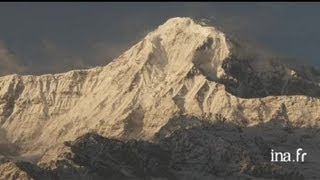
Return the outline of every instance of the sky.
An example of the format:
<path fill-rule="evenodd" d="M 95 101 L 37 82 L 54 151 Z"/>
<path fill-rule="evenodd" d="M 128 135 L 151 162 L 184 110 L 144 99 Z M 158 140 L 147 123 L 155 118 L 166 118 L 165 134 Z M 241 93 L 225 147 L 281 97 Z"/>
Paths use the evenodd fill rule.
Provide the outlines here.
<path fill-rule="evenodd" d="M 282 3 L 272 2 L 266 3 L 246 2 L 197 2 L 113 2 L 38 2 L 1 2 L 0 7 L 0 75 L 15 73 L 26 74 L 58 73 L 80 68 L 87 68 L 107 64 L 141 39 L 149 32 L 155 29 L 169 18 L 179 16 L 210 19 L 215 26 L 219 27 L 232 36 L 260 47 L 272 52 L 278 56 L 286 57 L 299 62 L 319 66 L 318 53 L 320 49 L 320 25 L 319 21 L 320 13 L 320 3 L 315 2 L 305 3 Z"/>

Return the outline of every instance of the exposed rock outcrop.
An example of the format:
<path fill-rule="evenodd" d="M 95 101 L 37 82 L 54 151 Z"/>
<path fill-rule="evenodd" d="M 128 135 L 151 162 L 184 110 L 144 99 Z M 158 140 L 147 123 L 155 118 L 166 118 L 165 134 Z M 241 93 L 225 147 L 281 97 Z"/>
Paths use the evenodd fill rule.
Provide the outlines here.
<path fill-rule="evenodd" d="M 0 125 L 7 143 L 24 154 L 43 154 L 66 141 L 72 141 L 79 137 L 88 133 L 93 133 L 106 137 L 124 140 L 135 139 L 151 141 L 158 132 L 166 125 L 171 118 L 182 115 L 187 115 L 202 119 L 213 121 L 218 118 L 241 127 L 249 127 L 270 122 L 275 119 L 280 119 L 291 126 L 304 128 L 306 127 L 319 128 L 320 116 L 318 111 L 320 107 L 320 72 L 315 68 L 298 68 L 287 65 L 277 60 L 264 57 L 257 54 L 253 56 L 240 44 L 234 42 L 216 28 L 197 23 L 189 18 L 172 18 L 149 34 L 143 39 L 112 62 L 104 67 L 98 67 L 86 70 L 76 70 L 60 74 L 36 76 L 29 76 L 11 75 L 0 77 Z M 230 149 L 242 152 L 244 146 L 232 146 L 226 141 L 218 138 L 205 135 L 209 143 L 222 143 L 221 148 Z M 86 150 L 82 150 L 76 154 L 83 163 L 92 159 L 86 159 Z M 132 145 L 110 140 L 111 146 L 130 147 Z M 140 176 L 132 173 L 130 168 L 124 171 L 138 177 Z M 133 168 L 143 168 L 129 163 L 127 165 Z M 122 172 L 118 169 L 113 171 L 120 176 Z M 176 143 L 186 143 L 191 139 L 187 139 Z M 85 164 L 91 168 L 99 168 L 91 164 Z M 146 148 L 151 148 L 155 145 L 145 144 Z M 15 165 L 9 164 L 10 169 L 15 169 Z M 179 149 L 175 151 L 179 154 L 183 154 Z M 217 165 L 209 164 L 210 168 Z M 56 159 L 54 153 L 51 159 Z M 142 169 L 137 169 L 143 174 Z M 176 141 L 173 137 L 170 141 Z M 198 168 L 203 170 L 202 165 Z"/>

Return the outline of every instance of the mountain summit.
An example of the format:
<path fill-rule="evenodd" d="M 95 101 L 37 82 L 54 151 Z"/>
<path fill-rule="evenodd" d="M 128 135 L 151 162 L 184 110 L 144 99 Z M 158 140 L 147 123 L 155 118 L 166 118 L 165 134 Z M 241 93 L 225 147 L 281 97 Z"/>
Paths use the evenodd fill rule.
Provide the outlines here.
<path fill-rule="evenodd" d="M 212 121 L 218 117 L 242 126 L 249 126 L 270 121 L 278 117 L 297 126 L 319 126 L 320 88 L 319 84 L 320 80 L 319 71 L 313 68 L 296 69 L 286 65 L 277 60 L 265 58 L 258 55 L 252 56 L 241 44 L 227 38 L 225 34 L 213 27 L 205 26 L 189 18 L 178 18 L 170 19 L 109 64 L 105 66 L 86 70 L 76 70 L 60 74 L 36 76 L 29 76 L 11 75 L 0 77 L 0 115 L 1 131 L 3 142 L 19 147 L 22 153 L 27 153 L 35 152 L 42 153 L 49 148 L 68 140 L 73 140 L 78 137 L 89 132 L 99 134 L 103 136 L 121 139 L 140 139 L 151 140 L 154 136 L 171 118 L 182 115 L 188 115 Z"/>

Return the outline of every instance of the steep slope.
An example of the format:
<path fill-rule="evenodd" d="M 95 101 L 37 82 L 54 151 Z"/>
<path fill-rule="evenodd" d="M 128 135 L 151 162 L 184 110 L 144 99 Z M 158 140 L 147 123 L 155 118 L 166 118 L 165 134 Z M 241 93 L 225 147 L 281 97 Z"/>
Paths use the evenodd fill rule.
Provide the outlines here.
<path fill-rule="evenodd" d="M 213 119 L 217 116 L 221 116 L 234 123 L 249 126 L 269 121 L 276 118 L 280 118 L 299 126 L 319 126 L 320 114 L 317 112 L 320 106 L 319 92 L 319 72 L 313 71 L 307 75 L 273 60 L 258 57 L 248 58 L 242 47 L 226 38 L 225 34 L 213 27 L 201 25 L 188 18 L 172 18 L 152 32 L 139 42 L 105 67 L 101 67 L 85 70 L 76 70 L 61 74 L 36 76 L 25 76 L 13 75 L 0 77 L 0 119 L 1 127 L 6 132 L 5 139 L 10 142 L 20 146 L 22 152 L 43 152 L 48 148 L 67 140 L 72 140 L 88 132 L 93 132 L 108 137 L 124 139 L 133 138 L 141 138 L 149 141 L 159 129 L 166 124 L 171 117 L 185 114 Z"/>
<path fill-rule="evenodd" d="M 37 165 L 23 162 L 12 163 L 8 162 L 0 163 L 0 171 L 5 170 L 7 177 L 19 175 L 20 179 L 74 179 L 78 180 L 97 179 L 119 179 L 123 180 L 160 179 L 167 180 L 181 179 L 185 180 L 202 179 L 206 180 L 217 179 L 232 180 L 237 179 L 241 180 L 254 179 L 268 180 L 275 179 L 295 179 L 299 180 L 308 179 L 318 179 L 320 174 L 319 167 L 320 159 L 316 157 L 319 151 L 316 147 L 319 141 L 318 129 L 307 129 L 295 128 L 289 125 L 283 127 L 283 122 L 276 121 L 257 126 L 243 128 L 218 120 L 213 123 L 204 119 L 199 119 L 195 117 L 182 116 L 172 119 L 157 133 L 153 143 L 134 140 L 123 141 L 105 138 L 93 133 L 89 133 L 78 138 L 74 141 L 70 141 L 48 150 Z M 306 163 L 270 163 L 270 148 L 284 149 L 291 150 L 293 143 L 298 141 L 308 152 L 317 151 L 310 154 Z"/>

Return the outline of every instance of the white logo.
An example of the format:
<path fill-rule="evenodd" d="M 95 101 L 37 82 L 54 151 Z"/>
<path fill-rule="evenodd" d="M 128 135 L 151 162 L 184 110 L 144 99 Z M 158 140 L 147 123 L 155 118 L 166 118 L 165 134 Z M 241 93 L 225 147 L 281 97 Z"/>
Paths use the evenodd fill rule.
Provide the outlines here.
<path fill-rule="evenodd" d="M 291 156 L 291 153 L 289 152 L 277 152 L 272 149 L 271 150 L 271 162 L 303 162 L 305 161 L 305 157 L 307 154 L 305 151 L 304 153 L 302 148 L 298 148 L 295 155 Z"/>

